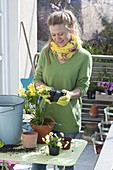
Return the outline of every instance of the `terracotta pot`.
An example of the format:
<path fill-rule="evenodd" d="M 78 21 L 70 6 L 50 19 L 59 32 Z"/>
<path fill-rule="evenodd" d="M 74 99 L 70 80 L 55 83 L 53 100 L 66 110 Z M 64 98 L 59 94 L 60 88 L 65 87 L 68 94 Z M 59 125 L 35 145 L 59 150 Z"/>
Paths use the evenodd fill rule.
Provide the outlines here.
<path fill-rule="evenodd" d="M 60 149 L 60 147 L 56 147 L 48 146 L 49 148 L 49 155 L 55 156 L 59 155 Z"/>
<path fill-rule="evenodd" d="M 99 131 L 98 124 L 99 123 L 86 123 L 84 131 L 84 135 L 86 136 L 90 136 L 90 137 L 96 132 L 94 131 Z"/>
<path fill-rule="evenodd" d="M 42 137 L 44 137 L 48 134 L 50 133 L 48 132 L 51 132 L 54 126 L 54 121 L 50 118 L 45 118 L 46 125 L 41 125 L 31 124 L 31 126 L 34 130 L 35 131 L 39 134 L 38 135 L 37 143 L 42 144 L 44 143 L 42 139 Z"/>
<path fill-rule="evenodd" d="M 65 137 L 63 142 L 62 143 L 62 148 L 63 150 L 67 150 L 70 149 L 71 143 L 72 138 L 68 137 Z"/>
<path fill-rule="evenodd" d="M 95 104 L 93 104 L 90 109 L 89 113 L 90 117 L 94 118 L 98 117 L 98 106 Z"/>
<path fill-rule="evenodd" d="M 38 133 L 36 132 L 23 132 L 22 135 L 22 139 L 23 147 L 27 149 L 28 148 L 35 148 L 37 144 Z"/>

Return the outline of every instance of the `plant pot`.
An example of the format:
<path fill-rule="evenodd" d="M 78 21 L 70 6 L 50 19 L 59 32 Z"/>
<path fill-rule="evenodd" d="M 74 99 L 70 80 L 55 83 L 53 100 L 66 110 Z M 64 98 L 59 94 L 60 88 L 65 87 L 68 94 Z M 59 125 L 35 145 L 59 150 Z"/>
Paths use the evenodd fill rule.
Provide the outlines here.
<path fill-rule="evenodd" d="M 93 118 L 99 117 L 98 116 L 98 106 L 96 104 L 92 104 L 92 105 L 89 112 L 89 116 Z"/>
<path fill-rule="evenodd" d="M 23 147 L 27 149 L 29 148 L 33 148 L 31 149 L 36 148 L 37 143 L 38 133 L 36 132 L 23 132 L 22 135 L 22 139 Z"/>
<path fill-rule="evenodd" d="M 87 91 L 87 98 L 90 99 L 95 99 L 95 91 Z"/>
<path fill-rule="evenodd" d="M 99 133 L 95 132 L 96 133 L 92 135 L 92 141 L 94 146 L 94 150 L 96 154 L 100 154 L 102 148 L 107 136 L 107 133 L 103 132 Z"/>
<path fill-rule="evenodd" d="M 41 125 L 31 124 L 31 126 L 34 130 L 35 131 L 39 134 L 38 135 L 37 143 L 42 144 L 44 143 L 42 139 L 43 136 L 43 138 L 48 134 L 50 133 L 48 132 L 51 132 L 54 126 L 54 122 L 53 119 L 49 118 L 45 118 L 46 125 Z"/>
<path fill-rule="evenodd" d="M 95 132 L 95 131 L 99 131 L 98 124 L 96 123 L 86 123 L 84 131 L 84 135 L 87 136 L 91 137 Z"/>
<path fill-rule="evenodd" d="M 48 146 L 49 150 L 49 155 L 55 156 L 59 155 L 60 149 L 60 147 L 56 147 Z"/>
<path fill-rule="evenodd" d="M 50 91 L 50 96 L 52 96 L 48 99 L 52 102 L 57 102 L 58 100 L 61 96 L 65 96 L 67 94 L 58 90 L 53 89 L 51 90 Z"/>
<path fill-rule="evenodd" d="M 63 150 L 67 150 L 70 149 L 71 145 L 71 142 L 72 138 L 68 137 L 64 137 L 64 139 L 62 143 L 62 148 Z"/>

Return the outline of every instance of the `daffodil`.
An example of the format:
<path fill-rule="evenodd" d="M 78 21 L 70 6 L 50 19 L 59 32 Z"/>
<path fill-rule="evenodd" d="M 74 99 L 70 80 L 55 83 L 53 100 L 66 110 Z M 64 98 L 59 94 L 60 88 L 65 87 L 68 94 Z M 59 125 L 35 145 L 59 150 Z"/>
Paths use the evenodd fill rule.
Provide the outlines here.
<path fill-rule="evenodd" d="M 30 83 L 27 88 L 27 90 L 24 88 L 18 90 L 19 95 L 25 99 L 25 102 L 24 107 L 25 113 L 30 113 L 32 116 L 32 123 L 38 124 L 42 125 L 44 122 L 45 115 L 44 110 L 44 105 L 45 104 L 41 105 L 43 97 L 45 100 L 45 95 L 48 98 L 50 95 L 50 88 L 46 86 L 42 85 L 41 85 L 36 88 L 35 87 L 34 83 Z M 44 102 L 43 103 L 46 101 L 44 100 L 43 100 Z"/>

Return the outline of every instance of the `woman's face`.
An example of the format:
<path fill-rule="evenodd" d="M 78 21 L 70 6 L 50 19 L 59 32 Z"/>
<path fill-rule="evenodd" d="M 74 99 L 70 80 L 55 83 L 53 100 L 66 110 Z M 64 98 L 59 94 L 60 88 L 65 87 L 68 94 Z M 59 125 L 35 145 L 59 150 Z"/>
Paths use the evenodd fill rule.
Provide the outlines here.
<path fill-rule="evenodd" d="M 58 46 L 62 47 L 66 45 L 69 40 L 71 39 L 71 35 L 69 31 L 67 29 L 64 24 L 58 24 L 56 25 L 52 26 L 54 25 L 49 26 L 50 34 L 52 38 L 53 41 L 58 44 Z"/>

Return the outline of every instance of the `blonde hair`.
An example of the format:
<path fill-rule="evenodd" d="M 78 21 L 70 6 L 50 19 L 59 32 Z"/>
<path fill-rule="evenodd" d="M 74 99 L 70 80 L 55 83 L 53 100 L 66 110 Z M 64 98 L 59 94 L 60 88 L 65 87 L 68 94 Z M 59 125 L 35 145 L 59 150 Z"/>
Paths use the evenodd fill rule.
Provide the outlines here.
<path fill-rule="evenodd" d="M 64 24 L 66 28 L 70 31 L 70 33 L 74 34 L 76 37 L 77 35 L 77 37 L 79 41 L 80 42 L 82 43 L 80 36 L 80 32 L 81 30 L 78 23 L 76 18 L 72 12 L 68 10 L 65 10 L 61 11 L 56 11 L 51 14 L 50 15 L 47 20 L 47 23 L 48 27 L 52 25 L 53 26 L 59 24 Z M 50 43 L 52 39 L 50 35 L 47 45 L 46 50 L 46 54 L 49 60 L 50 60 L 49 57 L 49 53 L 48 55 Z"/>

